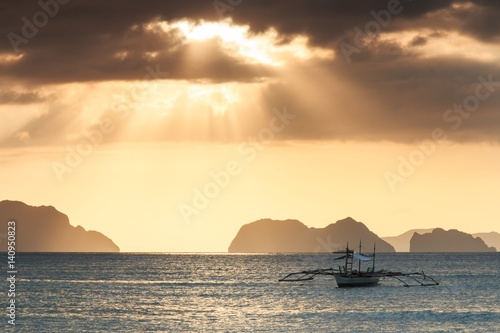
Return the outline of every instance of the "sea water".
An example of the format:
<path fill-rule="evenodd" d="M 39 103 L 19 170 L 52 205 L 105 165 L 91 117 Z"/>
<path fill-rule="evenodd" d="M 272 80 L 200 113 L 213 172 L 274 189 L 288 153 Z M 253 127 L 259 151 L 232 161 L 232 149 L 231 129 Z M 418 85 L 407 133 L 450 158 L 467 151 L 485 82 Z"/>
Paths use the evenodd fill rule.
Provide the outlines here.
<path fill-rule="evenodd" d="M 16 326 L 8 325 L 8 283 L 3 280 L 0 302 L 3 303 L 2 332 L 281 332 L 500 332 L 500 253 L 444 254 L 377 254 L 376 269 L 408 272 L 423 271 L 440 281 L 440 286 L 406 287 L 392 279 L 384 279 L 379 286 L 347 289 L 337 288 L 332 276 L 318 276 L 313 281 L 286 283 L 277 280 L 290 272 L 335 266 L 331 254 L 275 254 L 253 255 L 209 254 L 22 254 L 17 255 L 16 296 Z M 0 274 L 8 275 L 5 268 Z"/>

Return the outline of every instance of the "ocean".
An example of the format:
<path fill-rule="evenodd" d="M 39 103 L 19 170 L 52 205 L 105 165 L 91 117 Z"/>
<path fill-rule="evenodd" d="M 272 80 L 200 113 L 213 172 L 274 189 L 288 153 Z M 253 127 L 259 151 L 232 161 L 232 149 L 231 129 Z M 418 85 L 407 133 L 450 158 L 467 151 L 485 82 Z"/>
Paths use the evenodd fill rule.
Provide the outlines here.
<path fill-rule="evenodd" d="M 500 332 L 500 253 L 449 253 L 419 254 L 413 253 L 377 254 L 377 269 L 411 272 L 423 270 L 440 282 L 440 286 L 406 287 L 392 279 L 382 280 L 380 286 L 360 288 L 337 288 L 332 276 L 320 276 L 311 281 L 290 283 L 277 282 L 287 273 L 307 269 L 334 267 L 331 254 L 268 254 L 258 255 L 212 254 L 140 254 L 128 253 L 106 254 L 38 254 L 18 253 L 16 259 L 16 311 L 15 326 L 9 324 L 8 295 L 9 283 L 2 278 L 3 332 L 284 332 Z M 7 256 L 3 255 L 5 262 L 3 273 L 7 278 Z"/>

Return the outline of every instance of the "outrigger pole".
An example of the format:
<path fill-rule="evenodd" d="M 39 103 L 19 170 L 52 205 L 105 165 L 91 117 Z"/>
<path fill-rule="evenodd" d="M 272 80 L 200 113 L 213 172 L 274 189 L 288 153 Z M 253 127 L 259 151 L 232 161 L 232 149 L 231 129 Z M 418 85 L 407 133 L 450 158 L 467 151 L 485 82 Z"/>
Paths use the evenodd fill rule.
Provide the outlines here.
<path fill-rule="evenodd" d="M 415 281 L 421 286 L 428 286 L 439 285 L 439 281 L 438 283 L 433 277 L 426 275 L 423 271 L 421 272 L 408 273 L 392 272 L 388 272 L 386 273 L 386 277 L 391 277 L 396 279 L 403 283 L 405 287 L 415 286 L 400 278 L 401 277 L 407 277 Z M 432 281 L 431 282 L 427 282 L 425 283 L 421 281 L 427 279 Z M 414 276 L 419 276 L 423 278 L 420 280 Z"/>
<path fill-rule="evenodd" d="M 284 277 L 284 278 L 277 280 L 280 282 L 293 282 L 304 281 L 313 280 L 316 275 L 334 275 L 335 273 L 335 269 L 333 268 L 329 268 L 327 269 L 323 269 L 311 270 L 299 272 L 291 273 Z M 300 276 L 296 278 L 291 277 L 296 275 L 300 275 Z"/>

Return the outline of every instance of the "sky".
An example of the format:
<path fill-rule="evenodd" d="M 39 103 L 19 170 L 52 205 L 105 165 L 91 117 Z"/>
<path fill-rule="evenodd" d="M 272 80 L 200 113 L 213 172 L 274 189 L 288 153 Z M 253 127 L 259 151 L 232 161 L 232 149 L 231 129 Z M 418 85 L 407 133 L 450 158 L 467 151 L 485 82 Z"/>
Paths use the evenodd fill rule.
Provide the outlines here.
<path fill-rule="evenodd" d="M 491 0 L 461 1 L 445 0 L 395 1 L 291 0 L 235 0 L 151 1 L 44 0 L 0 2 L 0 137 L 0 200 L 19 200 L 31 205 L 52 205 L 68 216 L 72 225 L 100 231 L 114 240 L 123 252 L 225 252 L 241 226 L 261 218 L 298 219 L 309 227 L 322 227 L 348 216 L 364 223 L 379 236 L 394 236 L 413 228 L 453 228 L 468 232 L 500 231 L 498 203 L 500 192 L 500 2 Z"/>

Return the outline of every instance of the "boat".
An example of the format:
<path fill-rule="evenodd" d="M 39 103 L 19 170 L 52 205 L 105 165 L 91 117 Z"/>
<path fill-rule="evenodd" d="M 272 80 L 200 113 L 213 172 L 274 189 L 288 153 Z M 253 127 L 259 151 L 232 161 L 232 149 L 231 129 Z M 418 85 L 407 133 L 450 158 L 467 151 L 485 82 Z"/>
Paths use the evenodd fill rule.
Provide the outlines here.
<path fill-rule="evenodd" d="M 372 254 L 361 254 L 361 243 L 360 241 L 358 253 L 348 247 L 348 243 L 345 250 L 333 253 L 342 255 L 333 259 L 335 261 L 343 260 L 343 264 L 333 268 L 310 270 L 290 273 L 278 281 L 283 282 L 291 282 L 312 280 L 317 275 L 328 275 L 333 276 L 339 288 L 354 287 L 365 287 L 378 286 L 380 279 L 393 278 L 401 282 L 407 287 L 417 285 L 423 286 L 440 285 L 436 280 L 423 272 L 413 272 L 409 273 L 395 272 L 383 270 L 375 271 L 375 246 Z M 367 267 L 363 269 L 363 263 L 370 263 Z"/>
<path fill-rule="evenodd" d="M 359 248 L 359 253 L 356 253 L 347 246 L 342 256 L 335 258 L 334 261 L 343 260 L 345 265 L 341 266 L 338 266 L 338 269 L 333 275 L 336 281 L 338 287 L 351 287 L 374 286 L 378 285 L 381 276 L 380 272 L 375 272 L 375 248 L 372 255 L 361 254 L 361 242 Z M 362 270 L 362 262 L 371 262 L 371 266 L 367 267 L 365 271 Z M 358 264 L 358 269 L 353 269 L 355 259 Z"/>

